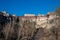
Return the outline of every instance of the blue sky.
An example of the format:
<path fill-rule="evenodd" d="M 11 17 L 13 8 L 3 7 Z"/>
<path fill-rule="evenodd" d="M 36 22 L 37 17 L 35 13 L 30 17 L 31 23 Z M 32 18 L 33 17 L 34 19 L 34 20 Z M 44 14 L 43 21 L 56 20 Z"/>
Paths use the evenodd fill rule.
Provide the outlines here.
<path fill-rule="evenodd" d="M 0 0 L 0 11 L 3 11 L 4 10 L 11 14 L 16 14 L 18 16 L 22 16 L 26 13 L 38 15 L 40 13 L 41 14 L 45 14 L 46 16 L 47 12 L 54 12 L 59 6 L 60 8 L 60 0 Z"/>

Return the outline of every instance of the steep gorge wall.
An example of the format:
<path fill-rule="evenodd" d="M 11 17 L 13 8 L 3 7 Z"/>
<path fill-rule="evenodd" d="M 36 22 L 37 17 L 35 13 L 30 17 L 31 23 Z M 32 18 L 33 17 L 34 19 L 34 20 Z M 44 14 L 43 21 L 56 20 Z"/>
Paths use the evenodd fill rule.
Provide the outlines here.
<path fill-rule="evenodd" d="M 33 21 L 33 18 L 36 19 L 37 17 L 33 17 L 33 18 L 31 17 L 30 19 L 29 17 L 13 17 L 13 16 L 8 16 L 8 17 L 7 16 L 4 16 L 2 15 L 0 16 L 0 40 L 60 40 L 60 27 L 58 22 L 59 22 L 60 18 L 54 18 L 55 19 L 49 20 L 49 26 L 47 27 L 52 26 L 52 28 L 48 30 L 44 28 L 40 27 L 40 28 L 36 28 L 36 20 L 35 21 Z M 54 27 L 52 25 L 55 24 Z M 52 20 L 53 20 L 53 21 Z M 58 20 L 58 21 L 57 20 Z M 52 22 L 51 21 L 52 21 Z M 51 23 L 50 22 L 51 22 Z M 55 23 L 56 23 L 56 24 Z M 58 23 L 58 24 L 57 23 Z M 57 24 L 57 25 L 56 24 Z M 56 28 L 57 27 L 57 28 Z"/>

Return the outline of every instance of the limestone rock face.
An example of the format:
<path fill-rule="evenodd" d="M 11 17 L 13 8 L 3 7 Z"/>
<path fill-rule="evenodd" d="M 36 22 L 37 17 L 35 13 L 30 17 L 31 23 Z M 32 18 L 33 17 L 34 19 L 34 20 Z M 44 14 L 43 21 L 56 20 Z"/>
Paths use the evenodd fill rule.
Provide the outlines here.
<path fill-rule="evenodd" d="M 23 16 L 21 17 L 9 15 L 9 16 L 4 16 L 2 12 L 0 12 L 0 40 L 60 40 L 60 23 L 59 25 L 60 21 L 60 16 L 58 15 L 55 14 L 57 13 L 52 13 L 48 14 L 49 16 L 50 17 L 44 16 L 30 16 L 26 17 L 28 16 Z M 6 13 L 4 14 L 6 15 Z"/>

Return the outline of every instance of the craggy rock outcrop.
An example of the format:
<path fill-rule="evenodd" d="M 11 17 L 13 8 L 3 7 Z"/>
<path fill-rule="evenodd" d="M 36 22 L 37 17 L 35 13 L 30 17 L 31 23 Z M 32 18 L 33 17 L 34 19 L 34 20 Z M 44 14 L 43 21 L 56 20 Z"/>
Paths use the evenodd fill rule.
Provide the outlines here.
<path fill-rule="evenodd" d="M 41 28 L 36 28 L 35 26 L 36 26 L 36 22 L 31 20 L 31 18 L 28 17 L 26 18 L 25 17 L 16 17 L 16 16 L 10 16 L 10 15 L 9 16 L 4 16 L 3 13 L 0 12 L 0 40 L 60 40 L 60 26 L 57 25 L 57 27 L 55 27 L 56 25 L 48 30 L 48 29 L 46 29 L 41 27 Z M 51 22 L 51 20 L 49 22 L 51 26 L 51 23 L 54 24 L 55 22 L 58 23 L 58 22 L 56 22 L 56 20 L 55 19 L 52 19 L 53 21 Z M 59 19 L 57 19 L 59 21 Z M 55 21 L 54 20 L 55 20 Z M 53 22 L 54 21 L 54 22 Z"/>

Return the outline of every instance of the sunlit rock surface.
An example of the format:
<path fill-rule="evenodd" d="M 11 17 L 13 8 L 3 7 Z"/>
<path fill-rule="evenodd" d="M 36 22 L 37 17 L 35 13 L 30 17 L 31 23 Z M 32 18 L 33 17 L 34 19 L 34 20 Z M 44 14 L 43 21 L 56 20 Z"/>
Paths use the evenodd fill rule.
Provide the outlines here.
<path fill-rule="evenodd" d="M 9 14 L 8 14 L 5 12 L 0 12 L 0 40 L 60 40 L 60 23 L 59 25 L 60 21 L 60 16 L 55 14 L 58 14 L 54 12 L 55 13 L 50 13 L 46 16 L 14 16 L 16 15 L 13 16 Z"/>

